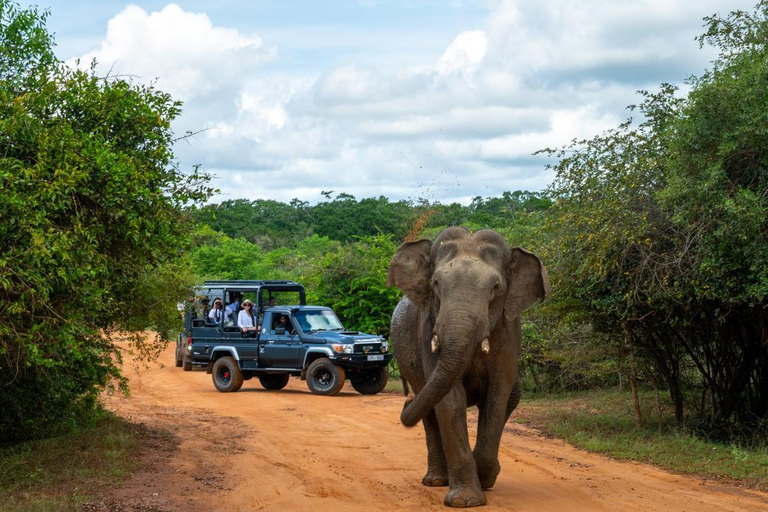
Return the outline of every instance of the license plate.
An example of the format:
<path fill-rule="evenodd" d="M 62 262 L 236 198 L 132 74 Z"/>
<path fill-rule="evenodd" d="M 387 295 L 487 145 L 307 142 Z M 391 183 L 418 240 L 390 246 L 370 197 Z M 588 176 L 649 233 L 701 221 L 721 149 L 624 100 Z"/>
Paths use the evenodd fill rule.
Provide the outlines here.
<path fill-rule="evenodd" d="M 384 355 L 382 354 L 378 355 L 368 355 L 367 358 L 368 361 L 383 361 L 384 359 Z"/>

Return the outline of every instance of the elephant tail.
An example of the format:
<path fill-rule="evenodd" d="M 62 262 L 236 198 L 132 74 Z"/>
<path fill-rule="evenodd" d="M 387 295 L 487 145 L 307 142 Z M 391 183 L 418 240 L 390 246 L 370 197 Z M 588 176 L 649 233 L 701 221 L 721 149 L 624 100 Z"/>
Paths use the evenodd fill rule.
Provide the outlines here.
<path fill-rule="evenodd" d="M 409 395 L 409 387 L 406 379 L 404 378 L 406 377 L 401 376 L 401 378 L 403 386 L 404 395 L 407 396 Z"/>

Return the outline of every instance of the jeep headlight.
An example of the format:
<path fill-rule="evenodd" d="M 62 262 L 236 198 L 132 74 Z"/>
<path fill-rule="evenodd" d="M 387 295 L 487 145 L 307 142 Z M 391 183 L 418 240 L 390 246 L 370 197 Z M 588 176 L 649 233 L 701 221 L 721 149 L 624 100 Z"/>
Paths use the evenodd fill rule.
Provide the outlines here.
<path fill-rule="evenodd" d="M 350 344 L 334 344 L 332 346 L 335 352 L 348 354 L 352 354 L 354 351 L 354 345 Z"/>
<path fill-rule="evenodd" d="M 386 353 L 388 350 L 388 342 L 386 341 L 382 341 L 381 346 L 381 351 L 382 353 Z"/>

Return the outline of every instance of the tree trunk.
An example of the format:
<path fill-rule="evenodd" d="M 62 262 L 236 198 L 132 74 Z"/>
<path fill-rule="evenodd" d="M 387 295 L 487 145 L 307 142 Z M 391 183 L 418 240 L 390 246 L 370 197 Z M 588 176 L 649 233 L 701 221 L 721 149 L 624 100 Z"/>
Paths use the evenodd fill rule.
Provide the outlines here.
<path fill-rule="evenodd" d="M 659 424 L 661 424 L 663 418 L 662 409 L 662 405 L 660 397 L 660 393 L 659 389 L 658 380 L 655 375 L 654 376 L 651 370 L 647 370 L 646 375 L 648 379 L 654 390 L 655 397 L 655 401 L 657 412 Z"/>
<path fill-rule="evenodd" d="M 632 394 L 635 419 L 635 423 L 638 428 L 642 428 L 642 418 L 637 385 L 637 378 L 636 363 L 634 355 L 634 338 L 630 329 L 625 327 L 626 338 L 629 349 L 629 382 Z"/>

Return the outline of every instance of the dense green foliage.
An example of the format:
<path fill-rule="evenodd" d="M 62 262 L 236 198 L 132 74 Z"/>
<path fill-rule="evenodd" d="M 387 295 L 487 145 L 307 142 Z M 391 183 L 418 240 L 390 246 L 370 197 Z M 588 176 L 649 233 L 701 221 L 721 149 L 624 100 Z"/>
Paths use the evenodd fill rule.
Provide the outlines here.
<path fill-rule="evenodd" d="M 288 204 L 272 200 L 230 200 L 192 210 L 191 214 L 198 223 L 233 238 L 242 238 L 268 251 L 280 247 L 292 247 L 301 240 L 316 235 L 337 241 L 346 242 L 362 237 L 374 236 L 380 234 L 391 235 L 397 240 L 404 240 L 417 223 L 429 234 L 447 226 L 462 225 L 476 228 L 480 227 L 506 229 L 515 216 L 546 210 L 552 202 L 542 193 L 517 191 L 503 193 L 501 197 L 475 198 L 468 207 L 457 203 L 445 205 L 439 203 L 399 201 L 394 203 L 384 197 L 357 200 L 351 195 L 342 193 L 332 200 L 327 192 L 327 200 L 314 205 L 295 199 Z"/>
<path fill-rule="evenodd" d="M 179 104 L 153 87 L 135 85 L 121 79 L 99 78 L 92 72 L 71 70 L 57 62 L 52 51 L 52 40 L 45 29 L 45 17 L 34 9 L 22 10 L 8 0 L 0 0 L 0 191 L 0 241 L 5 249 L 0 257 L 0 310 L 4 319 L 0 327 L 0 442 L 39 437 L 69 429 L 92 416 L 100 390 L 116 379 L 120 381 L 119 354 L 112 340 L 114 331 L 138 331 L 152 325 L 161 333 L 171 330 L 175 301 L 189 283 L 189 272 L 174 266 L 174 260 L 188 238 L 182 207 L 208 197 L 205 175 L 183 175 L 172 162 L 170 122 L 179 114 Z M 149 358 L 158 347 L 137 334 L 133 339 L 139 352 Z"/>
<path fill-rule="evenodd" d="M 686 98 L 676 98 L 674 88 L 664 85 L 657 94 L 645 94 L 639 109 L 645 120 L 635 129 L 630 122 L 591 140 L 578 142 L 560 152 L 551 194 L 557 200 L 550 221 L 557 240 L 550 255 L 562 308 L 604 335 L 603 352 L 616 354 L 618 363 L 628 367 L 631 379 L 643 373 L 649 382 L 665 381 L 675 407 L 675 417 L 682 422 L 687 412 L 704 429 L 714 436 L 768 435 L 768 334 L 768 169 L 768 118 L 768 48 L 764 35 L 768 27 L 768 3 L 761 1 L 754 14 L 735 12 L 726 18 L 708 17 L 708 31 L 701 39 L 702 44 L 714 44 L 721 52 L 712 70 L 690 81 L 691 91 Z"/>

